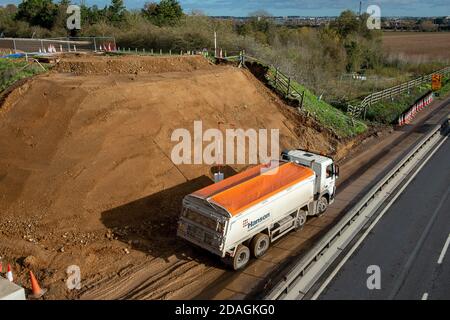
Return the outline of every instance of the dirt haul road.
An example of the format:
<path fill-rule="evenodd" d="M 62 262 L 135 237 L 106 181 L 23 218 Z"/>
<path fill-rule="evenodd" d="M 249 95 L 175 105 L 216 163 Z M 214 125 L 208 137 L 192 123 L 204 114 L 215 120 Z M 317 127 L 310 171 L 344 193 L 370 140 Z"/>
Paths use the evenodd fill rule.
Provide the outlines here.
<path fill-rule="evenodd" d="M 223 272 L 224 267 L 217 258 L 176 238 L 177 220 L 183 196 L 210 183 L 214 167 L 207 165 L 173 165 L 169 155 L 176 142 L 171 142 L 171 133 L 178 128 L 185 128 L 192 132 L 194 120 L 203 120 L 203 128 L 279 129 L 281 148 L 304 148 L 333 155 L 340 147 L 335 138 L 311 121 L 303 119 L 282 102 L 247 71 L 229 66 L 214 66 L 201 57 L 155 58 L 83 57 L 64 58 L 52 73 L 36 77 L 10 92 L 0 106 L 0 238 L 0 258 L 4 264 L 11 263 L 18 282 L 29 288 L 28 271 L 33 270 L 42 285 L 49 289 L 45 299 L 81 298 L 106 299 L 165 299 L 194 297 Z M 81 270 L 81 290 L 68 290 L 66 286 L 66 268 L 76 264 Z M 241 165 L 226 167 L 227 176 L 242 169 Z"/>

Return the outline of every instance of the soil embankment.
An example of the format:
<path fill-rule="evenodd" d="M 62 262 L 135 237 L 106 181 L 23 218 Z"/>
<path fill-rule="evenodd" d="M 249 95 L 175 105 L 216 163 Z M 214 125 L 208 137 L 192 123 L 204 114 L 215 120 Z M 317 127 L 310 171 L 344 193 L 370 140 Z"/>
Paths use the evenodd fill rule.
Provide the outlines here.
<path fill-rule="evenodd" d="M 98 298 L 163 299 L 192 297 L 217 277 L 223 268 L 218 259 L 177 239 L 175 235 L 181 200 L 184 195 L 211 183 L 214 168 L 209 165 L 174 165 L 169 157 L 176 142 L 171 142 L 171 133 L 178 128 L 185 128 L 192 132 L 194 120 L 203 120 L 203 128 L 280 129 L 280 148 L 305 148 L 329 154 L 335 152 L 337 143 L 328 133 L 308 124 L 247 71 L 227 66 L 214 66 L 200 57 L 145 58 L 119 57 L 87 57 L 63 58 L 53 72 L 33 78 L 12 91 L 0 107 L 0 257 L 3 263 L 11 263 L 18 282 L 29 288 L 28 271 L 33 270 L 43 286 L 49 289 L 46 299 L 76 298 Z M 81 269 L 82 291 L 68 291 L 65 284 L 66 267 L 77 264 Z M 242 169 L 243 165 L 225 167 L 228 175 Z"/>

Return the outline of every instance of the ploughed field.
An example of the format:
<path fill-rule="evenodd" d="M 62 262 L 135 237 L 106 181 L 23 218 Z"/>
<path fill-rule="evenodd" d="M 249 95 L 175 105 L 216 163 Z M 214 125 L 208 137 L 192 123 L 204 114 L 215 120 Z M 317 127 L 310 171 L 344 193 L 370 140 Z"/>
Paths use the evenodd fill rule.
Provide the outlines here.
<path fill-rule="evenodd" d="M 450 32 L 384 32 L 382 40 L 384 50 L 389 53 L 409 60 L 421 62 L 422 61 L 437 60 L 450 61 Z"/>

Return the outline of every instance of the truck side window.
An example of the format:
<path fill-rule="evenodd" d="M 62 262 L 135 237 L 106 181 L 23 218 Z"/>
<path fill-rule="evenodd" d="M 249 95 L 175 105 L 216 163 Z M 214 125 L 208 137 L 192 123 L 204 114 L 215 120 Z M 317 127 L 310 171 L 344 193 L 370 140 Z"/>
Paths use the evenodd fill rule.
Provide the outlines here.
<path fill-rule="evenodd" d="M 333 173 L 333 165 L 329 165 L 328 167 L 327 165 L 326 172 L 326 178 L 328 178 L 332 177 Z"/>

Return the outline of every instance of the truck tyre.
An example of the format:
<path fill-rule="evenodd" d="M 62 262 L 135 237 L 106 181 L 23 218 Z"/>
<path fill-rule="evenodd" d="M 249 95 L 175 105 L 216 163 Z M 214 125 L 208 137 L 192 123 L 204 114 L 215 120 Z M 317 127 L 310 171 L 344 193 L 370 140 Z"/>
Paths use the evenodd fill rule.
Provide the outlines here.
<path fill-rule="evenodd" d="M 255 258 L 259 258 L 264 255 L 267 251 L 270 245 L 270 240 L 268 235 L 263 233 L 258 233 L 252 240 L 250 244 L 250 248 L 252 253 Z"/>
<path fill-rule="evenodd" d="M 239 245 L 233 258 L 233 264 L 232 262 L 233 268 L 234 270 L 238 270 L 244 268 L 247 264 L 249 262 L 250 256 L 250 251 L 248 247 L 243 245 Z"/>
<path fill-rule="evenodd" d="M 319 199 L 318 204 L 318 211 L 317 216 L 321 216 L 327 210 L 328 206 L 328 201 L 326 197 L 324 196 L 323 196 Z"/>
<path fill-rule="evenodd" d="M 299 213 L 298 217 L 296 221 L 296 230 L 302 229 L 305 223 L 306 223 L 307 217 L 307 212 L 306 212 L 302 210 Z"/>

